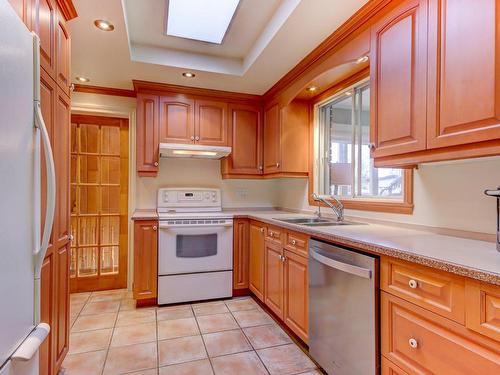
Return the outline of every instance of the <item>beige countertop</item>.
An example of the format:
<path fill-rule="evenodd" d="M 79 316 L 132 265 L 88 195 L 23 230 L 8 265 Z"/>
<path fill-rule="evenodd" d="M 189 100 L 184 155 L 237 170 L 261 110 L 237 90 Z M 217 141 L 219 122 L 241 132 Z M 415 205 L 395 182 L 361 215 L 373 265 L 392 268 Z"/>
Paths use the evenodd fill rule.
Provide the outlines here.
<path fill-rule="evenodd" d="M 449 272 L 494 284 L 500 285 L 500 253 L 496 251 L 495 244 L 490 242 L 467 239 L 437 234 L 421 230 L 409 229 L 396 226 L 368 223 L 364 225 L 353 225 L 322 227 L 309 227 L 281 222 L 274 219 L 310 216 L 306 215 L 274 210 L 225 210 L 237 218 L 249 218 L 308 234 L 313 237 L 341 245 L 376 254 L 390 256 L 439 269 Z M 143 219 L 154 219 L 158 217 L 154 210 L 137 210 L 132 218 L 136 220 Z"/>

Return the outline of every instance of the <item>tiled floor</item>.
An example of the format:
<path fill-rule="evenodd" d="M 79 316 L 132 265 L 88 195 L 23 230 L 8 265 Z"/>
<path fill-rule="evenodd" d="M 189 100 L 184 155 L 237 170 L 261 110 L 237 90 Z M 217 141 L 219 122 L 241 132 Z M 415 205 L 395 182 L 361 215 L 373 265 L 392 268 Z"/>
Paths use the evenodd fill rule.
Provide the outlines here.
<path fill-rule="evenodd" d="M 164 307 L 136 309 L 129 291 L 120 290 L 89 293 L 71 294 L 71 320 L 70 349 L 63 366 L 66 370 L 65 375 L 123 374 L 140 375 L 276 375 L 301 374 L 306 375 L 319 374 L 314 364 L 259 305 L 248 296 L 230 300 Z"/>

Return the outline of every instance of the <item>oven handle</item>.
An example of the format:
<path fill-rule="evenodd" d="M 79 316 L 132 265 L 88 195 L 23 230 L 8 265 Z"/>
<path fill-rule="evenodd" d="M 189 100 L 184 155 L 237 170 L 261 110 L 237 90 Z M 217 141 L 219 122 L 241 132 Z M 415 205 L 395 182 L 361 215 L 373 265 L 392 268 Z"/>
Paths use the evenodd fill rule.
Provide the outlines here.
<path fill-rule="evenodd" d="M 170 224 L 162 223 L 160 220 L 159 224 L 159 228 L 161 229 L 176 228 L 193 228 L 200 227 L 198 228 L 211 227 L 232 227 L 234 223 L 228 223 L 220 224 L 222 223 L 204 224 Z"/>

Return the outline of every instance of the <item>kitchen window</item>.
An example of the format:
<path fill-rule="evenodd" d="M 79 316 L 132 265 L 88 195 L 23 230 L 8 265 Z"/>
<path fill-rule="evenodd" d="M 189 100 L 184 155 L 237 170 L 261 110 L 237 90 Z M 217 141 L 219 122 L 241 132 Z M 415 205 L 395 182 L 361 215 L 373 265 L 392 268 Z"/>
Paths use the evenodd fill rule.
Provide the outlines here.
<path fill-rule="evenodd" d="M 370 89 L 369 80 L 365 79 L 351 86 L 338 91 L 333 95 L 315 105 L 315 167 L 314 192 L 323 195 L 332 195 L 342 200 L 346 208 L 407 213 L 411 213 L 413 207 L 411 194 L 412 182 L 412 171 L 393 168 L 375 168 L 373 160 L 370 156 Z"/>

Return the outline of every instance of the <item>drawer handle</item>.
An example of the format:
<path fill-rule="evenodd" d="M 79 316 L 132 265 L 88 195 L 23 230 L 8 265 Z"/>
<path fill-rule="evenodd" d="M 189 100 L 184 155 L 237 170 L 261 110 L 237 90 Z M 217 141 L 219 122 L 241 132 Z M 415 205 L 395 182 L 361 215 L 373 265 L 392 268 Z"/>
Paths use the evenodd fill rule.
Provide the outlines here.
<path fill-rule="evenodd" d="M 416 280 L 412 279 L 410 279 L 408 283 L 408 284 L 410 288 L 415 289 L 418 287 L 418 282 Z"/>
<path fill-rule="evenodd" d="M 418 343 L 416 339 L 412 338 L 409 339 L 409 344 L 411 348 L 416 349 L 418 347 Z"/>
<path fill-rule="evenodd" d="M 293 239 L 291 242 L 292 245 L 296 245 L 296 240 Z"/>

